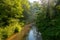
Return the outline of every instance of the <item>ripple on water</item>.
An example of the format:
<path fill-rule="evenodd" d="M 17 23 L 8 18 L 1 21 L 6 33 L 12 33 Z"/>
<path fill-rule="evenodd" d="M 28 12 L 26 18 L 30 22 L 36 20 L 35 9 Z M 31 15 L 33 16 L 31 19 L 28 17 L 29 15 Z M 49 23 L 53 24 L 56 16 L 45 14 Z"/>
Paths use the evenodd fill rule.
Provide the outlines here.
<path fill-rule="evenodd" d="M 28 35 L 26 38 L 26 40 L 42 40 L 41 33 L 38 33 L 36 27 L 33 26 Z"/>

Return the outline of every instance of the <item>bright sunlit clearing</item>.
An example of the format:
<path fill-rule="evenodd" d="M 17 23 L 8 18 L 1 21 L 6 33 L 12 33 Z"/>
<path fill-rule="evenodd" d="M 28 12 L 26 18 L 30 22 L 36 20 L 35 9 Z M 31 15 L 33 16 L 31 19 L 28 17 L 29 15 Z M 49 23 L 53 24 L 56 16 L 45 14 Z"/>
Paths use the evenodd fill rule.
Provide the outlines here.
<path fill-rule="evenodd" d="M 32 3 L 35 1 L 40 1 L 38 0 L 28 0 Z"/>

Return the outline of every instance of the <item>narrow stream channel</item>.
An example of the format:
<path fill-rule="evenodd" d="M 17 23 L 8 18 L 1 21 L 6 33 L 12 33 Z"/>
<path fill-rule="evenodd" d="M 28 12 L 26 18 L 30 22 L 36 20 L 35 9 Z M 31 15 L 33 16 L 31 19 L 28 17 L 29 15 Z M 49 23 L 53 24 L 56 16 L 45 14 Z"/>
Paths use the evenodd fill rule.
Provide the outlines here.
<path fill-rule="evenodd" d="M 28 32 L 28 37 L 27 35 L 26 40 L 42 40 L 41 33 L 38 32 L 36 27 L 33 25 L 29 33 Z"/>

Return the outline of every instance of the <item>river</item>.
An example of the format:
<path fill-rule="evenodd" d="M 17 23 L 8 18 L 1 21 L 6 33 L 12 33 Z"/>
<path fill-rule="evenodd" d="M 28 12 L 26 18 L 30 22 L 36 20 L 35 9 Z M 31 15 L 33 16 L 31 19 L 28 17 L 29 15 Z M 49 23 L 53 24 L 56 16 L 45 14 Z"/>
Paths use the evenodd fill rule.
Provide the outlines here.
<path fill-rule="evenodd" d="M 42 37 L 40 32 L 38 32 L 36 26 L 33 25 L 31 29 L 28 34 L 28 37 L 27 35 L 26 40 L 42 40 Z"/>

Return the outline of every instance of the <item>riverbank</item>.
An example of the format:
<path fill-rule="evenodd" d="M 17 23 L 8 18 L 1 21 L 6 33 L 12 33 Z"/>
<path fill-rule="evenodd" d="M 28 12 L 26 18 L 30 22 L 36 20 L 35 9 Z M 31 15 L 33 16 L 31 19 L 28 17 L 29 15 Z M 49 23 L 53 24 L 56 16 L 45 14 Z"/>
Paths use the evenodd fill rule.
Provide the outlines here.
<path fill-rule="evenodd" d="M 22 39 L 26 36 L 30 29 L 32 24 L 29 24 L 25 25 L 21 31 L 22 32 L 17 33 L 12 36 L 6 39 L 9 40 L 24 40 Z"/>

